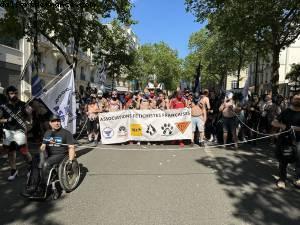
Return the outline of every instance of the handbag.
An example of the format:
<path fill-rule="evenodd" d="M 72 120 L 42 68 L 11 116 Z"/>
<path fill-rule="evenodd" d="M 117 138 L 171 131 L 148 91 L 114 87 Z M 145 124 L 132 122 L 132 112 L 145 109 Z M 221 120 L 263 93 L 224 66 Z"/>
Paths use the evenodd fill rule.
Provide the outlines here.
<path fill-rule="evenodd" d="M 284 133 L 280 134 L 278 138 L 277 143 L 276 155 L 279 161 L 287 162 L 288 163 L 292 163 L 296 161 L 297 155 L 297 146 L 295 133 L 292 131 L 291 131 Z"/>

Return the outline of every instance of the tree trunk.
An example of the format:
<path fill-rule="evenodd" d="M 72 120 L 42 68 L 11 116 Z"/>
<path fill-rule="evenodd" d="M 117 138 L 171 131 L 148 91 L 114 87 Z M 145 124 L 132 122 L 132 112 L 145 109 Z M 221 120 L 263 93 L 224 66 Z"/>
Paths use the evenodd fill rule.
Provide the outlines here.
<path fill-rule="evenodd" d="M 280 51 L 280 47 L 276 46 L 274 46 L 272 52 L 272 82 L 271 80 L 272 86 L 272 93 L 273 95 L 277 95 L 278 94 L 279 84 L 279 70 L 280 64 L 279 59 Z"/>

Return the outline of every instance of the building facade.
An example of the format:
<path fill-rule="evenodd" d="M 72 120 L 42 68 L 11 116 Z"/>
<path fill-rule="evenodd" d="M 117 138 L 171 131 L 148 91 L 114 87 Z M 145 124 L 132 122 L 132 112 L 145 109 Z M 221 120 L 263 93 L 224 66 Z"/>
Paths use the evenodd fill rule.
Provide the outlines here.
<path fill-rule="evenodd" d="M 300 37 L 293 44 L 286 48 L 281 51 L 279 60 L 280 64 L 279 73 L 279 93 L 285 96 L 289 96 L 290 88 L 288 84 L 289 81 L 286 79 L 286 75 L 290 72 L 292 64 L 300 64 Z M 259 58 L 257 68 L 257 78 L 256 75 L 256 66 L 255 62 L 250 64 L 248 68 L 249 73 L 250 77 L 250 83 L 251 91 L 255 91 L 255 83 L 257 83 L 258 94 L 263 94 L 270 93 L 272 88 L 272 82 L 271 84 L 272 76 L 272 60 L 271 56 L 266 60 L 264 60 Z M 256 78 L 258 80 L 255 82 Z"/>

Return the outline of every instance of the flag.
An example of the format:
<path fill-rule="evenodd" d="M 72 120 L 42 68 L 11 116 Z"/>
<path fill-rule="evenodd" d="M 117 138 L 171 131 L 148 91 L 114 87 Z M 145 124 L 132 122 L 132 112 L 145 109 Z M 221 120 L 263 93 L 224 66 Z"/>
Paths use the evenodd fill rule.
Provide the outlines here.
<path fill-rule="evenodd" d="M 75 89 L 73 69 L 69 69 L 71 70 L 63 76 L 57 83 L 41 96 L 40 98 L 51 111 L 55 114 L 61 117 L 61 121 L 62 127 L 68 130 L 73 134 L 77 133 L 76 132 L 76 108 Z"/>
<path fill-rule="evenodd" d="M 38 75 L 38 74 L 35 73 L 31 78 L 31 92 L 33 97 L 38 97 L 42 94 L 43 90 L 42 81 Z M 35 71 L 34 68 L 33 64 L 32 64 L 28 66 L 32 68 L 32 71 Z"/>
<path fill-rule="evenodd" d="M 195 93 L 199 93 L 201 88 L 201 64 L 199 63 L 198 67 L 197 65 L 196 73 L 195 77 L 194 88 L 193 92 Z"/>
<path fill-rule="evenodd" d="M 103 59 L 101 67 L 98 68 L 96 76 L 97 76 L 97 83 L 101 84 L 105 83 L 107 75 L 106 67 L 105 63 L 105 59 L 104 61 Z"/>
<path fill-rule="evenodd" d="M 243 94 L 243 103 L 247 102 L 248 100 L 248 94 L 250 83 L 250 73 L 248 73 L 247 79 L 244 86 L 242 94 Z"/>
<path fill-rule="evenodd" d="M 20 84 L 21 100 L 26 102 L 27 101 L 31 98 L 31 86 L 32 68 L 32 54 L 31 54 L 26 63 L 21 73 L 19 78 Z"/>

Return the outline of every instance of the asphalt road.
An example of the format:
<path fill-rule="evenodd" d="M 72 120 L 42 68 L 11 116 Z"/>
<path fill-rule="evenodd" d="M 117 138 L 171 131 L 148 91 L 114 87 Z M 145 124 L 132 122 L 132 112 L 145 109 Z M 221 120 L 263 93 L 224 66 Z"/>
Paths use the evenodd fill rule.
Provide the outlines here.
<path fill-rule="evenodd" d="M 255 147 L 246 145 L 236 151 L 231 149 L 186 147 L 182 150 L 176 146 L 129 146 L 113 145 L 87 149 L 83 147 L 78 150 L 78 160 L 82 166 L 82 181 L 76 190 L 68 194 L 64 193 L 60 199 L 55 201 L 50 199 L 44 202 L 33 202 L 22 198 L 19 194 L 25 183 L 25 170 L 22 170 L 21 176 L 13 182 L 6 181 L 7 172 L 7 165 L 4 159 L 0 159 L 0 224 L 50 224 L 59 225 L 68 224 L 72 225 L 83 224 L 124 225 L 244 225 L 248 224 L 259 225 L 300 225 L 300 190 L 295 189 L 290 182 L 284 191 L 277 190 L 275 186 L 276 162 L 273 158 L 271 148 L 265 143 Z"/>

